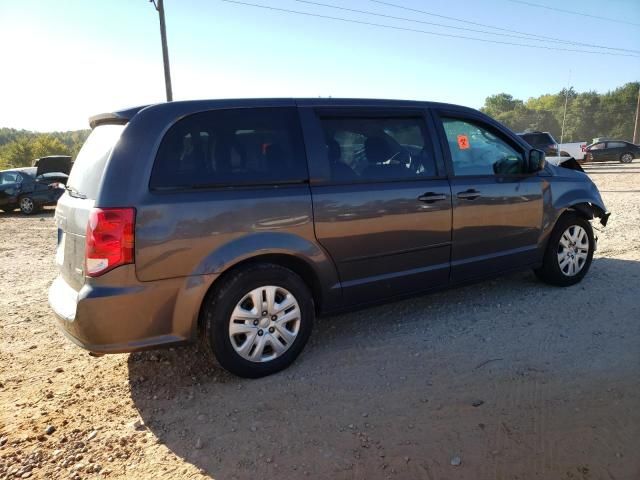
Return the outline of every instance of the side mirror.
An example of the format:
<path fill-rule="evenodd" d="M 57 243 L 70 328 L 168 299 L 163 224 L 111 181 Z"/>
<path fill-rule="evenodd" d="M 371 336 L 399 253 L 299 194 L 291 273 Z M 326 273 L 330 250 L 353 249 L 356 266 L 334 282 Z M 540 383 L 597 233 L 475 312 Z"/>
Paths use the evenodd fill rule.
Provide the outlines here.
<path fill-rule="evenodd" d="M 532 149 L 529 154 L 529 172 L 534 173 L 538 172 L 544 169 L 546 163 L 545 158 L 545 154 L 542 150 Z"/>

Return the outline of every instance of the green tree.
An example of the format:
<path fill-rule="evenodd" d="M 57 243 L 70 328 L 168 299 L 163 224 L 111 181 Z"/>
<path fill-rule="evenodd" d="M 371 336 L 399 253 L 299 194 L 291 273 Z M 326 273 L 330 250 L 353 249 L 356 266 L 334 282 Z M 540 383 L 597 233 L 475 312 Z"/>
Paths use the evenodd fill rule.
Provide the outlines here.
<path fill-rule="evenodd" d="M 481 110 L 488 115 L 495 117 L 503 113 L 512 111 L 518 107 L 522 106 L 523 102 L 520 100 L 514 99 L 512 95 L 504 93 L 489 96 L 485 101 L 485 105 Z"/>
<path fill-rule="evenodd" d="M 32 144 L 33 152 L 35 155 L 32 160 L 38 158 L 50 155 L 70 155 L 70 148 L 52 135 L 40 135 L 33 140 Z"/>
<path fill-rule="evenodd" d="M 635 108 L 640 82 L 631 82 L 604 94 L 591 91 L 579 93 L 571 87 L 554 94 L 545 94 L 523 102 L 506 93 L 489 96 L 481 110 L 505 124 L 514 131 L 535 130 L 548 131 L 560 141 L 566 97 L 567 105 L 564 133 L 564 142 L 583 141 L 591 142 L 594 137 L 608 137 L 627 140 L 632 140 Z"/>
<path fill-rule="evenodd" d="M 2 152 L 2 162 L 6 168 L 12 168 L 30 166 L 34 158 L 33 141 L 27 136 L 20 136 L 5 146 Z"/>
<path fill-rule="evenodd" d="M 46 134 L 35 135 L 21 134 L 10 142 L 0 147 L 0 167 L 1 169 L 31 166 L 36 158 L 51 155 L 68 155 L 72 152 L 70 148 L 52 135 Z"/>

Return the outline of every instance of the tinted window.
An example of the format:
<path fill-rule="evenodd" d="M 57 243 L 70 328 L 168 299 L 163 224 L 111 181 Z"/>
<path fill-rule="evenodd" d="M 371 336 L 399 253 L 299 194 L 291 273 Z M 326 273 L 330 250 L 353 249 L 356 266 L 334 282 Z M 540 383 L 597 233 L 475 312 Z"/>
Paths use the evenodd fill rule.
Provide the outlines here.
<path fill-rule="evenodd" d="M 605 147 L 605 143 L 603 142 L 592 145 L 592 146 L 589 147 L 590 150 L 597 150 L 604 149 Z"/>
<path fill-rule="evenodd" d="M 547 146 L 556 142 L 553 139 L 549 134 L 541 133 L 527 133 L 519 135 L 530 145 L 534 147 Z"/>
<path fill-rule="evenodd" d="M 419 117 L 386 117 L 382 118 L 348 117 L 324 117 L 321 121 L 325 136 L 326 145 L 332 180 L 337 182 L 378 181 L 422 178 L 435 176 L 436 172 L 434 159 L 430 145 L 427 141 L 426 129 L 423 119 Z"/>
<path fill-rule="evenodd" d="M 455 175 L 461 176 L 476 175 L 490 175 L 521 174 L 527 172 L 523 154 L 486 128 L 478 124 L 457 119 L 444 118 L 443 123 L 449 146 Z"/>
<path fill-rule="evenodd" d="M 80 194 L 95 199 L 100 182 L 102 178 L 107 160 L 119 139 L 121 134 L 125 127 L 122 125 L 102 125 L 95 128 L 91 133 L 83 145 L 74 163 L 69 176 L 68 185 Z"/>
<path fill-rule="evenodd" d="M 150 187 L 155 188 L 196 188 L 200 187 L 288 183 L 305 181 L 308 176 L 306 163 L 296 109 L 292 108 L 257 108 L 209 111 L 192 115 L 176 123 L 166 134 L 159 149 L 152 173 Z"/>
<path fill-rule="evenodd" d="M 607 144 L 607 148 L 624 148 L 627 146 L 625 142 L 608 142 Z"/>
<path fill-rule="evenodd" d="M 18 174 L 14 172 L 8 172 L 1 174 L 0 181 L 1 184 L 8 184 L 17 183 L 19 178 L 20 178 Z"/>

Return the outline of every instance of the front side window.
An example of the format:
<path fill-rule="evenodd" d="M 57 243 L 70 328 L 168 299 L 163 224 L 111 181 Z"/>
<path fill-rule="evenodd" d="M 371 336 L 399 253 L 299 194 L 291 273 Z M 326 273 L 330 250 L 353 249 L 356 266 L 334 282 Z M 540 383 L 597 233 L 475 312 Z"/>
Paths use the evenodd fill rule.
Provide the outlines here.
<path fill-rule="evenodd" d="M 423 178 L 436 176 L 435 163 L 431 147 L 427 140 L 426 129 L 423 119 L 419 117 L 347 117 L 325 117 L 320 119 L 324 134 L 332 182 L 385 181 Z"/>
<path fill-rule="evenodd" d="M 454 173 L 457 176 L 488 175 L 514 175 L 526 173 L 526 163 L 522 153 L 481 125 L 468 121 L 451 118 L 443 118 L 443 124 L 451 155 Z"/>
<path fill-rule="evenodd" d="M 194 114 L 183 119 L 170 128 L 161 143 L 152 172 L 150 184 L 152 189 L 175 188 L 201 188 L 221 186 L 233 186 L 288 183 L 305 181 L 308 177 L 306 161 L 296 110 L 292 108 L 245 108 L 243 109 L 215 110 Z"/>
<path fill-rule="evenodd" d="M 590 150 L 600 150 L 605 148 L 605 143 L 603 142 L 592 145 L 589 149 Z"/>

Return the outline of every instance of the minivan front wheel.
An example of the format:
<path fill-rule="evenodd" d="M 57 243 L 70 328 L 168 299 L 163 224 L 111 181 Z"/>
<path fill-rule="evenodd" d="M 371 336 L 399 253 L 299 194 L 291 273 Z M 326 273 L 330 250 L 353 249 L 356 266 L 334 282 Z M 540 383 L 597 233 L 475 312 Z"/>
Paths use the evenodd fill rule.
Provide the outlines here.
<path fill-rule="evenodd" d="M 568 212 L 562 215 L 558 221 L 550 237 L 543 261 L 543 266 L 535 271 L 536 275 L 542 280 L 550 284 L 560 286 L 568 286 L 573 285 L 581 281 L 589 270 L 592 260 L 595 247 L 595 241 L 591 224 L 584 218 L 572 212 Z"/>
<path fill-rule="evenodd" d="M 223 368 L 241 377 L 256 378 L 272 374 L 289 366 L 302 351 L 310 335 L 315 314 L 313 299 L 304 281 L 293 271 L 275 264 L 259 264 L 249 266 L 231 274 L 213 293 L 207 302 L 204 312 L 208 342 L 217 360 Z"/>

